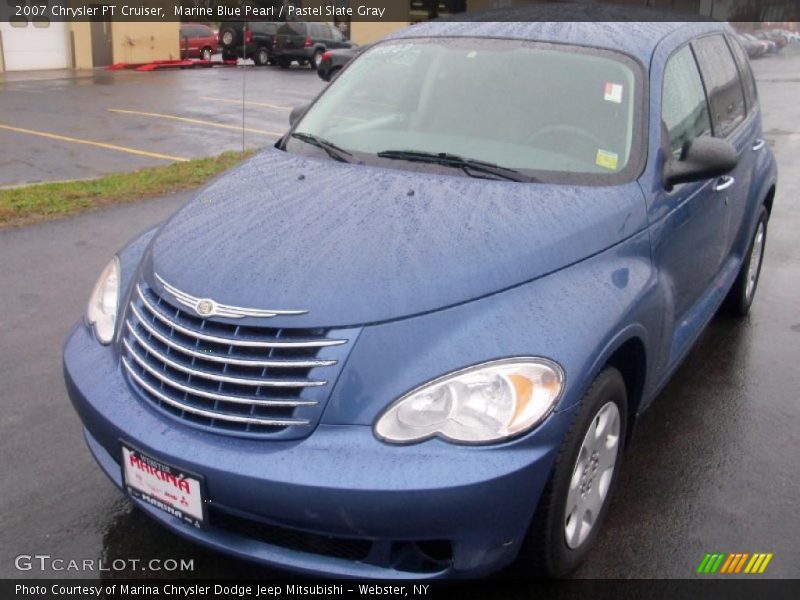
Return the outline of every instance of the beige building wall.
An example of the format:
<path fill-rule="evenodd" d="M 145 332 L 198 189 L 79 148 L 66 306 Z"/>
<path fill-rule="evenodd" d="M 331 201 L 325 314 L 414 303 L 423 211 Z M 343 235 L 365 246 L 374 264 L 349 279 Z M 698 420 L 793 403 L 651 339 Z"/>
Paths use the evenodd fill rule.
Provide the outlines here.
<path fill-rule="evenodd" d="M 350 39 L 354 42 L 360 45 L 368 44 L 376 41 L 397 30 L 409 25 L 409 22 L 365 22 L 353 21 L 350 25 Z"/>
<path fill-rule="evenodd" d="M 143 63 L 158 60 L 180 59 L 179 22 L 113 22 L 112 27 L 113 62 Z M 91 48 L 91 38 L 89 34 L 89 43 Z"/>
<path fill-rule="evenodd" d="M 91 24 L 88 22 L 70 22 L 69 27 L 70 36 L 73 46 L 73 52 L 74 64 L 71 66 L 76 69 L 89 69 L 93 67 L 92 57 L 91 34 Z"/>
<path fill-rule="evenodd" d="M 180 58 L 179 22 L 113 22 L 112 27 L 112 52 L 113 62 L 124 62 L 139 63 Z M 94 67 L 93 60 L 91 22 L 72 22 L 67 25 L 67 41 L 68 65 L 76 69 L 90 69 Z M 3 61 L 0 59 L 0 72 L 3 72 Z"/>

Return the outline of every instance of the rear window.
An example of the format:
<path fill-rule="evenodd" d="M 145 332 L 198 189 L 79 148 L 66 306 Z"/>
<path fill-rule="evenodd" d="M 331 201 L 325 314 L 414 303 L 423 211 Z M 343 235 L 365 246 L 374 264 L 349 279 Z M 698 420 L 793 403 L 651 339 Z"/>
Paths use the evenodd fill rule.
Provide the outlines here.
<path fill-rule="evenodd" d="M 284 35 L 307 35 L 307 24 L 299 22 L 287 22 L 280 26 L 279 30 L 279 34 Z"/>
<path fill-rule="evenodd" d="M 275 35 L 277 32 L 277 26 L 275 23 L 261 22 L 254 22 L 249 25 L 253 32 L 262 33 L 265 35 Z"/>
<path fill-rule="evenodd" d="M 328 37 L 327 27 L 323 25 L 311 24 L 309 27 L 309 33 L 312 38 L 319 39 L 324 39 Z"/>

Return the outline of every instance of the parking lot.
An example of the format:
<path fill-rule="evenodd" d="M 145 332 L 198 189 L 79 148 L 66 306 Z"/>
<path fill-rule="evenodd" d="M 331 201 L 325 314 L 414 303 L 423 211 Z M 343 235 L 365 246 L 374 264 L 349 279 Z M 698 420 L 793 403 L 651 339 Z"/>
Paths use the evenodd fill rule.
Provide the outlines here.
<path fill-rule="evenodd" d="M 781 173 L 758 296 L 750 318 L 741 324 L 718 316 L 668 386 L 640 422 L 623 465 L 620 484 L 598 544 L 576 578 L 691 577 L 706 552 L 773 552 L 768 576 L 800 578 L 797 449 L 800 445 L 800 370 L 796 367 L 800 351 L 800 208 L 795 191 L 800 185 L 800 52 L 795 50 L 754 62 L 763 109 L 765 138 L 775 151 Z M 203 577 L 244 577 L 284 575 L 203 549 L 165 531 L 134 508 L 104 476 L 84 446 L 80 423 L 68 400 L 61 372 L 61 345 L 70 327 L 82 315 L 91 285 L 112 253 L 131 237 L 168 216 L 186 198 L 186 194 L 101 210 L 69 219 L 0 232 L 0 406 L 0 450 L 5 466 L 0 473 L 0 577 L 43 576 L 38 571 L 18 572 L 13 565 L 18 554 L 47 554 L 65 559 L 194 558 L 195 571 L 181 575 Z M 0 81 L 0 186 L 35 181 L 72 179 L 166 163 L 169 157 L 189 158 L 242 148 L 242 94 L 244 90 L 245 145 L 258 148 L 274 141 L 288 125 L 288 107 L 312 98 L 324 85 L 310 70 L 236 68 L 146 73 L 98 73 L 78 78 L 55 77 Z M 134 568 L 99 576 L 138 576 Z M 50 572 L 44 576 L 82 576 L 76 572 Z"/>
<path fill-rule="evenodd" d="M 287 127 L 290 108 L 313 98 L 325 85 L 312 70 L 295 65 L 291 69 L 240 67 L 225 67 L 147 72 L 98 70 L 75 77 L 66 72 L 28 75 L 10 74 L 0 78 L 0 147 L 7 149 L 0 156 L 0 186 L 46 181 L 71 180 L 165 164 L 177 159 L 197 158 L 231 150 L 262 147 L 275 141 Z"/>

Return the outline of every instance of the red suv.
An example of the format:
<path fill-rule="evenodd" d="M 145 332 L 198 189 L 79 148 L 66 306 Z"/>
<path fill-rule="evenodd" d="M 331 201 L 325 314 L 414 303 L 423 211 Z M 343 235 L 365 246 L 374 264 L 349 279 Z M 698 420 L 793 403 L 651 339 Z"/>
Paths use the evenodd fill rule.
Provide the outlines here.
<path fill-rule="evenodd" d="M 205 60 L 210 60 L 212 55 L 218 52 L 218 44 L 217 37 L 214 31 L 206 25 L 200 24 L 187 24 L 180 25 L 180 46 L 181 58 L 201 58 Z"/>

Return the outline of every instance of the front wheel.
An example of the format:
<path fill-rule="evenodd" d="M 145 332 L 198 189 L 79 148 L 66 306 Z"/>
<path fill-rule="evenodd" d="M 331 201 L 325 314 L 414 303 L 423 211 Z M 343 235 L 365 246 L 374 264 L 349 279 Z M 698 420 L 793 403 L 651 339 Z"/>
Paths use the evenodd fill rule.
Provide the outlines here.
<path fill-rule="evenodd" d="M 565 575 L 575 569 L 586 557 L 597 537 L 608 508 L 618 476 L 626 434 L 627 412 L 627 390 L 622 376 L 616 368 L 609 367 L 600 373 L 586 393 L 562 445 L 549 480 L 541 497 L 529 531 L 523 545 L 517 567 L 521 572 L 556 577 Z"/>
<path fill-rule="evenodd" d="M 317 70 L 322 59 L 323 51 L 318 49 L 314 53 L 310 65 L 312 69 Z"/>
<path fill-rule="evenodd" d="M 730 315 L 736 317 L 743 317 L 748 314 L 752 305 L 758 285 L 766 245 L 768 216 L 766 208 L 762 207 L 753 237 L 750 242 L 746 256 L 736 280 L 728 294 L 725 300 L 724 309 Z"/>

